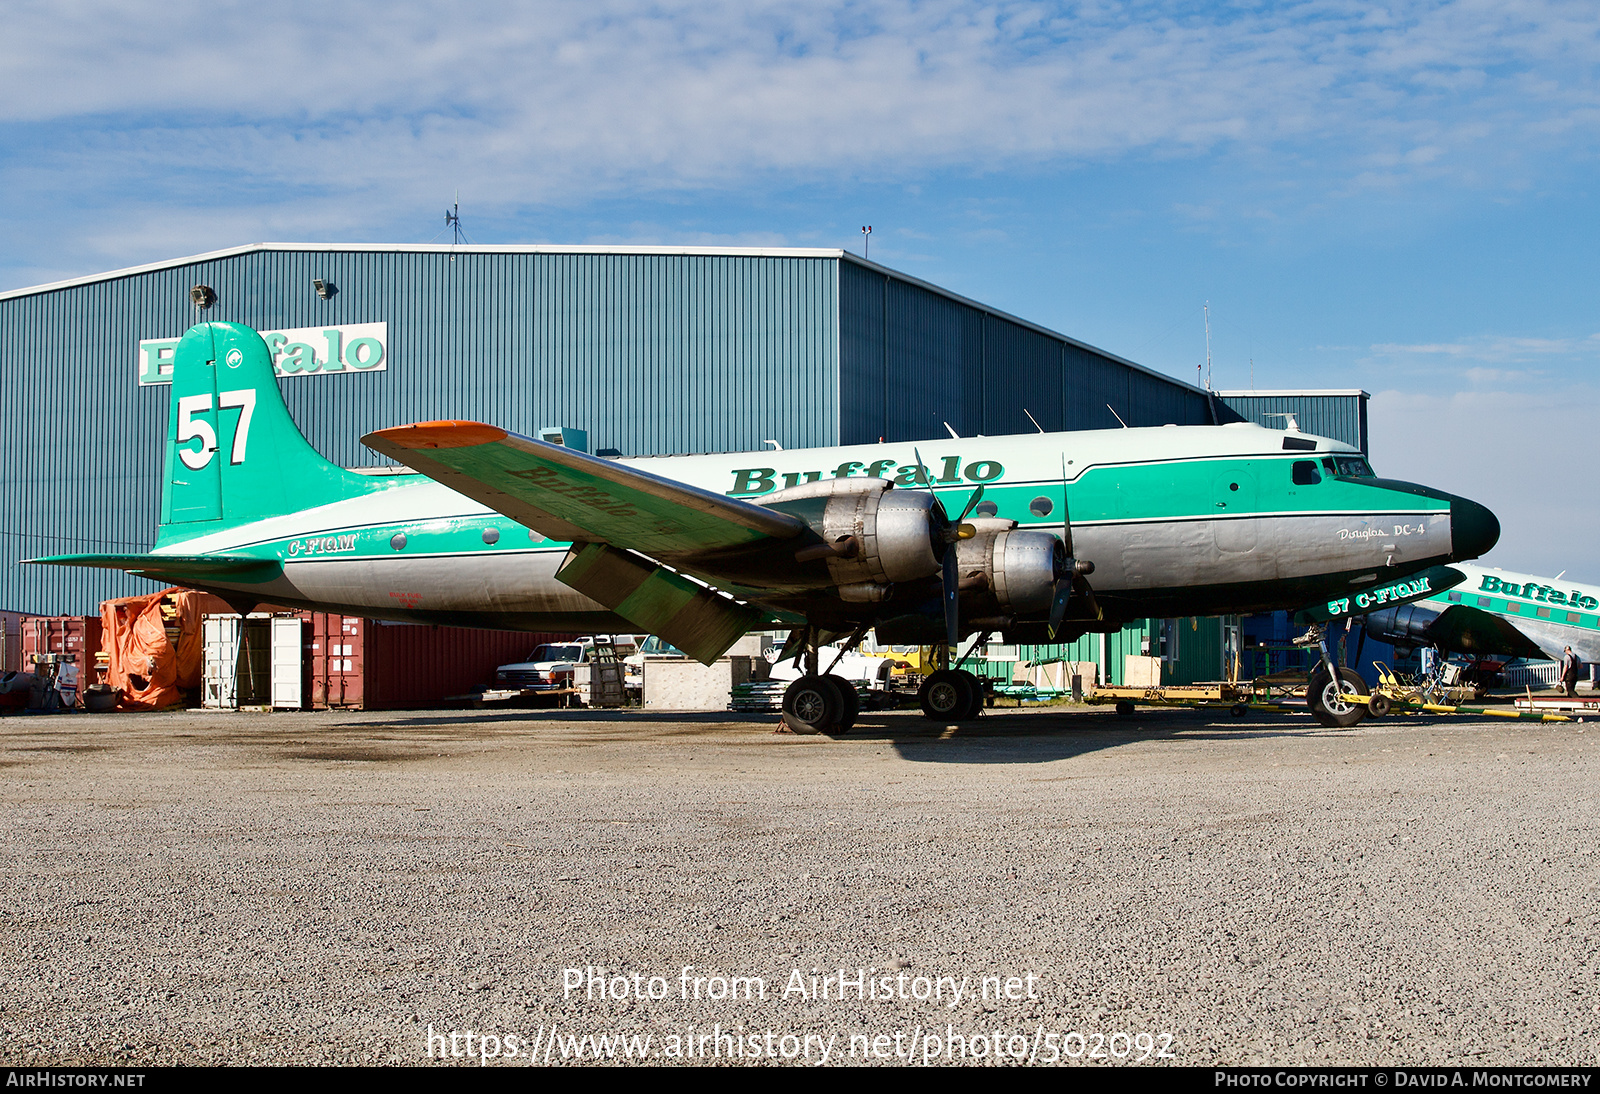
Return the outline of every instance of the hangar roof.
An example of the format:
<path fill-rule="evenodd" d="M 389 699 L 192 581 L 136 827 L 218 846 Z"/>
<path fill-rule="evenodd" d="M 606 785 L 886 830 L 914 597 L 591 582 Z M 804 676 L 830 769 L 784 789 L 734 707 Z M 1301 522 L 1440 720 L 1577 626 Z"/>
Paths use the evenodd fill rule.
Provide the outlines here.
<path fill-rule="evenodd" d="M 0 292 L 0 301 L 111 281 L 126 277 L 259 252 L 434 253 L 516 254 L 661 255 L 793 258 L 846 260 L 1064 342 L 1191 392 L 1207 394 L 1204 390 L 1185 381 L 924 280 L 871 261 L 841 248 L 747 247 L 537 244 L 489 245 L 278 242 L 261 242 L 176 258 L 34 286 Z"/>

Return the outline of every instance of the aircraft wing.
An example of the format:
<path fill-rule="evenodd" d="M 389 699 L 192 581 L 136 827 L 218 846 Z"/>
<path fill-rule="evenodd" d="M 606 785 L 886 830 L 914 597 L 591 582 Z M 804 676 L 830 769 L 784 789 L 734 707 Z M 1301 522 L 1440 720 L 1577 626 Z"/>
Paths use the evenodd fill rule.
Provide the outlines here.
<path fill-rule="evenodd" d="M 1477 655 L 1501 654 L 1541 661 L 1551 656 L 1515 626 L 1511 620 L 1470 606 L 1457 604 L 1446 608 L 1426 630 L 1427 637 L 1436 642 L 1443 648 Z"/>
<path fill-rule="evenodd" d="M 437 421 L 381 430 L 361 438 L 366 445 L 551 538 L 574 544 L 555 577 L 706 664 L 711 664 L 741 636 L 760 624 L 767 613 L 689 579 L 654 560 L 685 561 L 709 551 L 727 554 L 798 536 L 808 528 L 799 518 L 630 468 L 563 447 L 509 433 L 497 427 L 473 422 Z"/>
<path fill-rule="evenodd" d="M 385 429 L 363 436 L 362 443 L 511 518 L 556 540 L 605 543 L 660 558 L 798 536 L 807 526 L 798 518 L 634 469 L 571 449 L 513 434 L 494 426 L 466 421 L 436 421 Z"/>

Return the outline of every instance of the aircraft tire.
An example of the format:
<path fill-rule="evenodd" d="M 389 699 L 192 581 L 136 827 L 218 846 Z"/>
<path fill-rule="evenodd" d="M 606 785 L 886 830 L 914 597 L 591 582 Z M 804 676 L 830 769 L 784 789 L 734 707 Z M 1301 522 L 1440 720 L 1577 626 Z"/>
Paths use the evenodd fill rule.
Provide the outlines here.
<path fill-rule="evenodd" d="M 839 723 L 843 700 L 838 690 L 828 677 L 807 674 L 792 682 L 785 692 L 783 702 L 783 722 L 793 732 L 803 736 L 833 731 Z"/>
<path fill-rule="evenodd" d="M 986 695 L 982 680 L 974 674 L 964 670 L 957 670 L 961 676 L 965 678 L 972 695 L 971 701 L 962 720 L 973 720 L 982 714 L 985 705 Z"/>
<path fill-rule="evenodd" d="M 1368 687 L 1355 670 L 1343 667 L 1338 670 L 1339 680 L 1337 686 L 1328 670 L 1320 669 L 1313 673 L 1308 683 L 1307 701 L 1313 715 L 1320 724 L 1333 728 L 1348 728 L 1359 724 L 1367 714 Z"/>
<path fill-rule="evenodd" d="M 925 680 L 919 692 L 919 702 L 926 718 L 937 721 L 948 722 L 966 720 L 973 701 L 972 688 L 968 681 L 970 674 L 949 670 L 937 670 Z"/>
<path fill-rule="evenodd" d="M 860 705 L 859 696 L 853 683 L 837 675 L 829 674 L 821 677 L 822 682 L 832 686 L 838 694 L 840 709 L 838 720 L 833 728 L 822 732 L 841 734 L 846 733 L 852 728 L 859 713 Z"/>
<path fill-rule="evenodd" d="M 1116 702 L 1114 709 L 1116 713 L 1121 716 L 1129 716 L 1135 713 L 1136 708 L 1133 702 L 1126 700 L 1120 700 Z"/>

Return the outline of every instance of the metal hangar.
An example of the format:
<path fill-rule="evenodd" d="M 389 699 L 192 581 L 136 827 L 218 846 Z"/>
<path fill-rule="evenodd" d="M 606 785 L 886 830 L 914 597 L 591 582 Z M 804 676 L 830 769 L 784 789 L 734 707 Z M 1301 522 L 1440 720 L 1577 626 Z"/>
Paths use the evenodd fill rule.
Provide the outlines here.
<path fill-rule="evenodd" d="M 18 559 L 77 550 L 143 550 L 154 540 L 168 402 L 161 369 L 181 333 L 200 318 L 246 322 L 269 336 L 290 410 L 315 448 L 346 467 L 383 462 L 357 441 L 367 431 L 410 421 L 470 417 L 531 435 L 553 425 L 598 453 L 639 454 L 755 450 L 772 441 L 786 448 L 945 436 L 946 425 L 963 435 L 1015 433 L 1048 430 L 1239 421 L 1239 415 L 1214 395 L 1047 329 L 840 250 L 660 247 L 336 245 L 263 243 L 0 293 L 0 368 L 21 377 L 47 413 L 15 414 L 0 436 L 0 497 L 9 516 L 0 539 L 0 607 L 35 614 L 83 613 L 103 599 L 148 591 L 149 583 L 110 571 L 17 567 Z"/>

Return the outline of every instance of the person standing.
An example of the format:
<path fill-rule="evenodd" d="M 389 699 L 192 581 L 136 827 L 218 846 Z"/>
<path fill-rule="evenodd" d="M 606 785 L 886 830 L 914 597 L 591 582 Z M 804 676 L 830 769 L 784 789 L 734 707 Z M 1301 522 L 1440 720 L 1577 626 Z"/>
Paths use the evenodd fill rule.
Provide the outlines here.
<path fill-rule="evenodd" d="M 1576 697 L 1576 682 L 1578 678 L 1580 661 L 1569 645 L 1564 648 L 1563 656 L 1560 661 L 1561 680 L 1567 697 Z"/>

